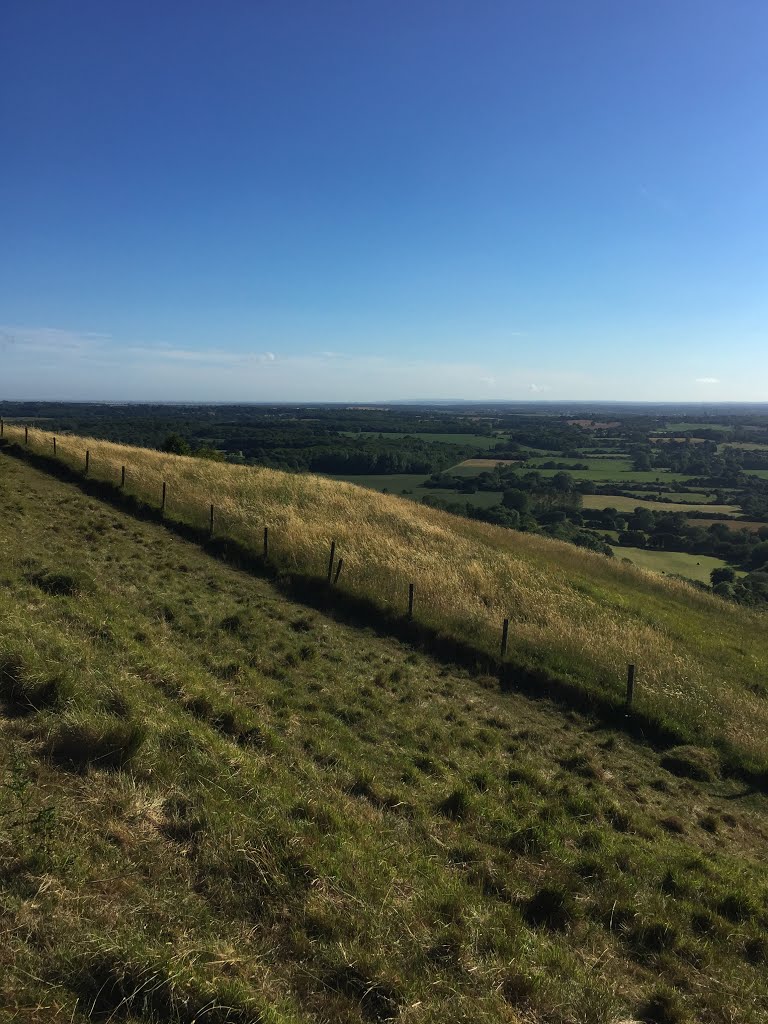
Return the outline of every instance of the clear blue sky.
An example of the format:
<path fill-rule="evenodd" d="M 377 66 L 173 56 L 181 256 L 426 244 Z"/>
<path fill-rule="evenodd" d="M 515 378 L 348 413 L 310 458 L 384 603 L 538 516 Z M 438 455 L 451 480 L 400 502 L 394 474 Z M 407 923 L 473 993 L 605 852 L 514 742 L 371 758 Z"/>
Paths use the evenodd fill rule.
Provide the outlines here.
<path fill-rule="evenodd" d="M 176 0 L 4 0 L 0 46 L 0 398 L 255 400 L 376 400 L 406 398 L 768 400 L 768 4 L 763 0 L 434 0 L 322 0 Z"/>

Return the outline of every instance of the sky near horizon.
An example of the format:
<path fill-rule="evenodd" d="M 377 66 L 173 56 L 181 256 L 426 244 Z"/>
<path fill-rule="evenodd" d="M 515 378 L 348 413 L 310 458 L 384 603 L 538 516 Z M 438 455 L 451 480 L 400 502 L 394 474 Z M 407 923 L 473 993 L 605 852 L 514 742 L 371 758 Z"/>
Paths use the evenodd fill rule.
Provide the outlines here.
<path fill-rule="evenodd" d="M 482 0 L 401 0 L 385 5 L 362 0 L 230 0 L 226 3 L 77 0 L 5 0 L 0 27 L 0 399 L 255 401 L 385 401 L 394 399 L 768 401 L 768 5 L 762 0 Z"/>

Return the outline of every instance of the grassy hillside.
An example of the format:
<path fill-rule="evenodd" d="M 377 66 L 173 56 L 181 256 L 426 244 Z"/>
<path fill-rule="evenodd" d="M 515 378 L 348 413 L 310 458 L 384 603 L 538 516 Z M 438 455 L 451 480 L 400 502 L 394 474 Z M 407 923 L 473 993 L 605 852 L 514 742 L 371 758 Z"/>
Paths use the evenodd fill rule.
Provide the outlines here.
<path fill-rule="evenodd" d="M 463 520 L 401 499 L 322 478 L 263 469 L 232 466 L 74 437 L 59 438 L 58 460 L 81 471 L 86 449 L 90 451 L 90 476 L 117 484 L 125 464 L 127 493 L 159 506 L 163 480 L 168 484 L 167 514 L 206 529 L 211 501 L 215 503 L 217 533 L 260 552 L 264 524 L 270 528 L 270 562 L 289 574 L 322 579 L 332 538 L 344 563 L 338 590 L 366 602 L 376 622 L 405 613 L 409 581 L 415 582 L 417 619 L 425 629 L 460 640 L 492 658 L 497 655 L 503 618 L 511 619 L 509 659 L 521 684 L 545 686 L 550 680 L 620 708 L 628 661 L 638 665 L 638 694 L 635 713 L 649 728 L 666 729 L 682 740 L 717 745 L 727 762 L 765 772 L 768 723 L 768 638 L 763 617 L 681 584 L 563 543 Z M 28 450 L 51 454 L 51 436 L 30 430 Z M 20 428 L 6 427 L 6 436 L 24 438 Z"/>
<path fill-rule="evenodd" d="M 404 1024 L 615 1024 L 637 1019 L 654 1024 L 760 1024 L 768 1013 L 768 895 L 762 863 L 768 835 L 767 799 L 721 777 L 705 750 L 655 751 L 578 714 L 498 688 L 498 681 L 441 666 L 397 641 L 349 626 L 287 600 L 273 585 L 217 561 L 157 524 L 140 521 L 0 453 L 0 1019 L 4 1021 L 79 1024 L 124 1020 L 140 1024 L 358 1024 L 396 1019 Z"/>

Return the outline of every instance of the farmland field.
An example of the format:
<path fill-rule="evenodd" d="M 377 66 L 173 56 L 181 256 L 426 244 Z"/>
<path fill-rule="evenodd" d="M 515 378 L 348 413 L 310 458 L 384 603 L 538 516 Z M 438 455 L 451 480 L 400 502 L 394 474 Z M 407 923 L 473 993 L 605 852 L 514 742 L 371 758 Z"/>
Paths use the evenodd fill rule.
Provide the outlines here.
<path fill-rule="evenodd" d="M 740 510 L 738 506 L 732 505 L 719 505 L 703 503 L 677 504 L 667 503 L 645 499 L 618 495 L 583 495 L 583 507 L 592 509 L 615 508 L 619 511 L 630 512 L 639 507 L 659 511 L 681 512 L 700 511 L 730 515 L 738 514 Z"/>
<path fill-rule="evenodd" d="M 328 475 L 330 478 L 344 481 L 375 490 L 405 497 L 419 502 L 426 496 L 440 498 L 449 502 L 468 503 L 479 508 L 488 508 L 500 503 L 502 496 L 501 491 L 484 491 L 473 494 L 465 494 L 450 490 L 423 487 L 425 474 L 375 475 Z"/>
<path fill-rule="evenodd" d="M 409 437 L 428 442 L 465 445 L 472 446 L 481 449 L 492 449 L 504 438 L 484 436 L 464 433 L 436 433 L 422 432 L 418 433 L 365 431 L 358 432 L 354 431 L 344 431 L 344 436 L 367 438 L 381 436 L 385 438 L 398 439 Z"/>
<path fill-rule="evenodd" d="M 559 472 L 570 472 L 575 479 L 596 482 L 613 482 L 629 486 L 633 483 L 658 483 L 662 486 L 667 483 L 684 483 L 692 479 L 690 474 L 673 473 L 665 469 L 658 468 L 650 471 L 636 471 L 630 468 L 619 468 L 625 465 L 624 460 L 605 460 L 605 466 L 588 470 L 554 470 L 538 469 L 543 477 L 552 476 Z"/>
<path fill-rule="evenodd" d="M 756 533 L 761 529 L 768 529 L 768 523 L 733 519 L 726 520 L 712 519 L 705 519 L 696 517 L 689 519 L 689 525 L 706 528 L 717 523 L 725 525 L 728 529 L 736 531 L 741 530 L 746 530 L 752 533 Z"/>
<path fill-rule="evenodd" d="M 703 429 L 721 432 L 725 432 L 730 431 L 731 427 L 714 422 L 675 422 L 667 424 L 665 430 L 673 430 L 680 433 L 689 433 L 696 430 L 703 430 Z"/>
<path fill-rule="evenodd" d="M 648 550 L 639 548 L 615 546 L 613 550 L 616 558 L 628 558 L 637 566 L 662 573 L 680 575 L 709 584 L 710 574 L 713 569 L 725 566 L 727 563 L 720 559 L 710 556 L 678 552 Z"/>

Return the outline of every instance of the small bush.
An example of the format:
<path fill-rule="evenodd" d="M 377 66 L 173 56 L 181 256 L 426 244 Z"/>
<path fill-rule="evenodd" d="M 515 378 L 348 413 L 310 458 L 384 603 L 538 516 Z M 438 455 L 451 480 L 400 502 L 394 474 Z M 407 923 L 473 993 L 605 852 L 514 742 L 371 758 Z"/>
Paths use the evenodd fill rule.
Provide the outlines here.
<path fill-rule="evenodd" d="M 661 760 L 661 766 L 673 774 L 682 777 L 700 781 L 712 781 L 720 775 L 720 766 L 718 756 L 713 750 L 691 746 L 680 746 L 671 749 L 665 753 Z"/>

